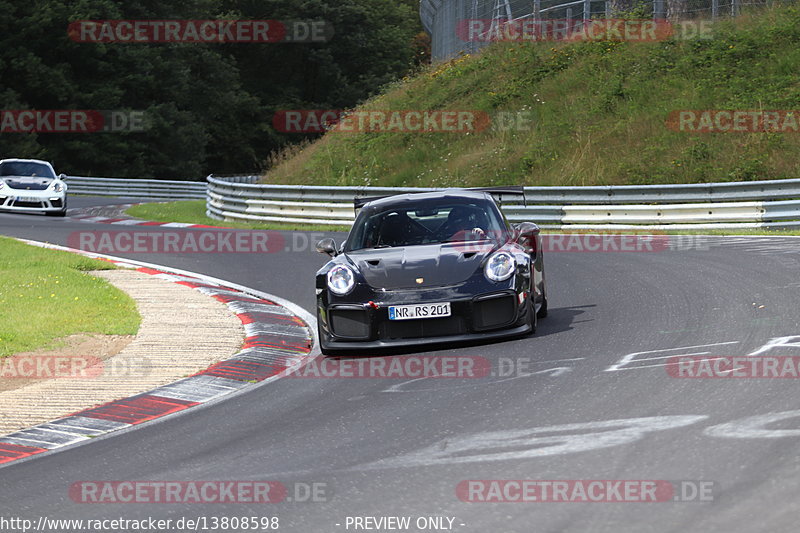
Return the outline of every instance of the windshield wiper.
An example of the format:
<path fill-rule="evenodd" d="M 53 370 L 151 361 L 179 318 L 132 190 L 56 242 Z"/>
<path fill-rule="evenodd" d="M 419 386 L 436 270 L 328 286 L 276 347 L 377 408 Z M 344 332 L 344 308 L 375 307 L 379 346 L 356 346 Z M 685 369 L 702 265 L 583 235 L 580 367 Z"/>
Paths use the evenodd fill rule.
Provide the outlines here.
<path fill-rule="evenodd" d="M 487 236 L 483 236 L 483 237 L 468 239 L 463 239 L 457 238 L 444 240 L 439 242 L 441 243 L 467 242 L 482 241 L 492 240 Z"/>

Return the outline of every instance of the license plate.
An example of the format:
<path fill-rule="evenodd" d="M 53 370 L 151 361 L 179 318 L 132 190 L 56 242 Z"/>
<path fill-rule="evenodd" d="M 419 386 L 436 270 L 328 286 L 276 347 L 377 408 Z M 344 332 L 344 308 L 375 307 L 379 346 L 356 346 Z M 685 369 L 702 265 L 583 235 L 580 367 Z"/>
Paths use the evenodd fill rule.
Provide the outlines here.
<path fill-rule="evenodd" d="M 402 320 L 446 317 L 451 316 L 450 302 L 445 303 L 439 303 L 392 306 L 389 307 L 389 320 Z"/>
<path fill-rule="evenodd" d="M 31 197 L 19 196 L 21 197 L 16 197 L 15 201 L 24 202 L 40 202 L 40 199 L 35 197 Z"/>

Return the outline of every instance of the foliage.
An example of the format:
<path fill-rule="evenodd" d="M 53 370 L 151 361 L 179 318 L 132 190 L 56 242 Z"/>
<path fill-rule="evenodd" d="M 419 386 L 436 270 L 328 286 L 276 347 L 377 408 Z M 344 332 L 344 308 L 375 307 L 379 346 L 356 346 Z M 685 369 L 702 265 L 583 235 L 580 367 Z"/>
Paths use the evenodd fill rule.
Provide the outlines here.
<path fill-rule="evenodd" d="M 299 139 L 274 132 L 271 115 L 278 109 L 346 107 L 355 105 L 389 82 L 407 73 L 414 65 L 418 46 L 414 40 L 421 29 L 413 1 L 357 0 L 162 0 L 52 0 L 28 2 L 0 0 L 0 110 L 41 109 L 133 110 L 145 112 L 148 128 L 142 132 L 110 133 L 0 133 L 0 157 L 33 157 L 54 161 L 57 171 L 75 175 L 201 179 L 211 171 L 218 174 L 257 171 L 271 152 Z M 67 27 L 76 20 L 213 19 L 323 20 L 334 27 L 334 37 L 325 43 L 300 44 L 80 43 L 69 39 Z"/>

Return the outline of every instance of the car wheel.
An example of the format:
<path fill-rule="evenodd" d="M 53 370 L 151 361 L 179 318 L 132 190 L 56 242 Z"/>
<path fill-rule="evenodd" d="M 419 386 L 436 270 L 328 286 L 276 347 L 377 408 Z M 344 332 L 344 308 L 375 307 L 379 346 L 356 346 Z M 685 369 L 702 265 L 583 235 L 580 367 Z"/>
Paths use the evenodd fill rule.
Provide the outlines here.
<path fill-rule="evenodd" d="M 47 217 L 48 216 L 59 217 L 64 217 L 66 216 L 67 208 L 67 202 L 65 197 L 63 207 L 60 211 L 52 212 L 49 211 L 45 213 Z"/>
<path fill-rule="evenodd" d="M 539 318 L 543 318 L 547 317 L 548 313 L 548 304 L 546 294 L 547 293 L 543 293 L 543 297 L 542 302 L 540 308 L 536 314 L 538 319 Z"/>
<path fill-rule="evenodd" d="M 530 333 L 528 334 L 532 335 L 536 333 L 538 321 L 537 313 L 535 311 L 535 306 L 531 298 L 528 298 L 528 322 L 531 328 Z"/>
<path fill-rule="evenodd" d="M 321 354 L 327 356 L 332 356 L 336 355 L 336 351 L 324 347 L 322 343 L 323 333 L 320 327 L 318 321 L 318 335 L 320 350 Z M 319 322 L 319 315 L 317 319 Z"/>

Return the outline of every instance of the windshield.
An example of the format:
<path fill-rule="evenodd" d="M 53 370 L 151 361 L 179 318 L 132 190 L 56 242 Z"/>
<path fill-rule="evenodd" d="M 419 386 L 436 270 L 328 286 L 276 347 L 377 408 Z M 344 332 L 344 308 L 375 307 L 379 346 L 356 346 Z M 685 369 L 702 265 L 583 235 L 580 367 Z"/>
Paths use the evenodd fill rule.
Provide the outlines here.
<path fill-rule="evenodd" d="M 0 176 L 42 177 L 47 178 L 56 178 L 55 174 L 49 166 L 41 163 L 25 162 L 4 162 L 0 164 Z"/>
<path fill-rule="evenodd" d="M 405 202 L 394 205 L 362 210 L 344 249 L 351 251 L 369 248 L 386 248 L 450 242 L 460 242 L 484 240 L 495 240 L 506 236 L 506 226 L 495 205 L 487 200 L 471 199 L 436 198 L 420 202 Z"/>

